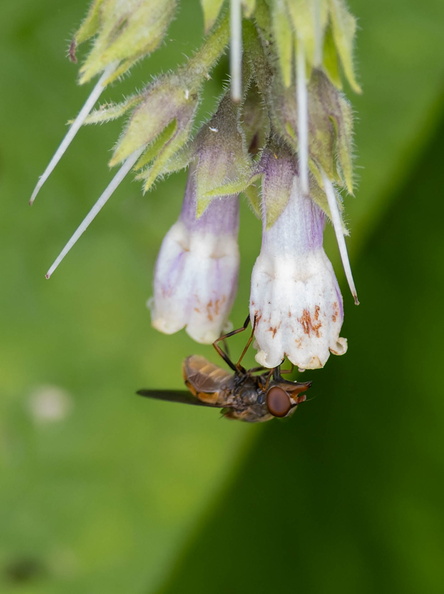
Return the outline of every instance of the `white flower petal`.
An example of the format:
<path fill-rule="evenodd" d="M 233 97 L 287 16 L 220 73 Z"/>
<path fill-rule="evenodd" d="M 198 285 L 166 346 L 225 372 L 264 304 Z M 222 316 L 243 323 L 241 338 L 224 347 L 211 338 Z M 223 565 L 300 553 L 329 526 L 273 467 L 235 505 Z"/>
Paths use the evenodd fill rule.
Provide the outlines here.
<path fill-rule="evenodd" d="M 154 285 L 154 297 L 151 304 L 153 326 L 164 333 L 171 334 L 185 327 L 189 335 L 198 342 L 211 343 L 219 337 L 225 325 L 235 296 L 239 263 L 239 252 L 236 238 L 230 235 L 217 235 L 213 233 L 199 232 L 190 233 L 183 222 L 178 221 L 165 236 L 157 261 Z"/>
<path fill-rule="evenodd" d="M 343 322 L 342 297 L 331 264 L 322 247 L 304 257 L 271 259 L 259 255 L 253 270 L 250 309 L 251 320 L 255 320 L 255 336 L 259 349 L 256 358 L 259 364 L 272 368 L 279 365 L 286 356 L 295 365 L 303 369 L 312 369 L 324 366 L 331 352 L 342 355 L 346 349 L 346 342 L 338 336 Z"/>

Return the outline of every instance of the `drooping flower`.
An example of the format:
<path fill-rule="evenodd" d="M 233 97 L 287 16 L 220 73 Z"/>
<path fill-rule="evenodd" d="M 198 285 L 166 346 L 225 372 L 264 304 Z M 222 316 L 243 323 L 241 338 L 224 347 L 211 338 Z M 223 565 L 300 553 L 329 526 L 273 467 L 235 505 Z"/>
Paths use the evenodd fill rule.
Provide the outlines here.
<path fill-rule="evenodd" d="M 285 357 L 301 369 L 314 369 L 324 366 L 331 352 L 340 355 L 346 352 L 347 342 L 340 334 L 343 318 L 342 298 L 332 266 L 323 249 L 323 234 L 325 223 L 325 215 L 312 199 L 303 193 L 296 164 L 290 152 L 274 146 L 274 150 L 265 150 L 261 160 L 263 175 L 262 187 L 263 197 L 263 231 L 261 251 L 254 266 L 252 276 L 250 306 L 250 317 L 254 326 L 255 338 L 259 349 L 256 358 L 259 364 L 271 368 L 280 365 Z M 272 207 L 279 204 L 278 216 Z"/>
<path fill-rule="evenodd" d="M 152 323 L 155 328 L 167 334 L 174 333 L 185 327 L 188 334 L 195 340 L 202 343 L 211 343 L 219 337 L 225 326 L 236 293 L 239 261 L 239 252 L 237 243 L 238 223 L 238 196 L 230 196 L 214 199 L 199 218 L 196 213 L 197 203 L 196 198 L 195 173 L 192 169 L 189 175 L 181 214 L 179 219 L 168 232 L 163 241 L 156 264 L 154 280 L 154 296 L 149 303 L 152 313 Z"/>
<path fill-rule="evenodd" d="M 190 165 L 182 213 L 163 241 L 157 263 L 152 304 L 153 326 L 169 334 L 184 327 L 199 342 L 212 342 L 224 328 L 234 296 L 237 280 L 238 194 L 244 191 L 257 215 L 262 213 L 263 227 L 262 249 L 253 271 L 250 310 L 259 349 L 257 360 L 266 367 L 278 366 L 286 356 L 300 368 L 323 367 L 331 352 L 343 354 L 347 342 L 339 336 L 343 318 L 342 299 L 332 267 L 321 245 L 326 220 L 332 221 L 351 292 L 357 298 L 345 244 L 339 191 L 353 192 L 352 149 L 352 110 L 341 90 L 341 75 L 345 75 L 352 90 L 360 91 L 353 69 L 352 50 L 356 22 L 346 9 L 344 0 L 229 0 L 200 0 L 204 15 L 204 44 L 182 65 L 157 77 L 141 91 L 118 103 L 108 103 L 90 113 L 102 90 L 137 61 L 159 46 L 175 13 L 177 0 L 93 0 L 89 14 L 75 37 L 70 56 L 75 59 L 75 45 L 91 39 L 93 47 L 80 68 L 80 83 L 101 74 L 100 80 L 35 189 L 32 200 L 81 124 L 109 121 L 130 113 L 109 164 L 121 167 L 48 272 L 48 278 L 131 169 L 142 179 L 147 192 L 159 178 Z M 210 120 L 195 133 L 195 123 L 205 81 L 229 44 L 231 84 Z M 262 176 L 262 196 L 254 182 Z"/>
<path fill-rule="evenodd" d="M 225 326 L 236 293 L 239 259 L 237 240 L 239 217 L 238 191 L 232 189 L 250 176 L 250 164 L 239 122 L 239 109 L 227 92 L 222 99 L 214 116 L 202 126 L 190 150 L 191 165 L 181 215 L 164 238 L 155 268 L 154 296 L 151 302 L 153 326 L 162 332 L 173 333 L 185 327 L 189 335 L 199 342 L 210 343 L 219 337 Z"/>

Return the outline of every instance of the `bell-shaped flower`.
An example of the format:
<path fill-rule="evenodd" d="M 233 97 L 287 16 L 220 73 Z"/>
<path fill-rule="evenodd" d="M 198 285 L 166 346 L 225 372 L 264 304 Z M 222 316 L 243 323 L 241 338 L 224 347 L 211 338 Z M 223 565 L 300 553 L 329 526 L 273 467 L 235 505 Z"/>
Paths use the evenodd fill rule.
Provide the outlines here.
<path fill-rule="evenodd" d="M 347 351 L 347 340 L 340 337 L 343 315 L 342 297 L 332 266 L 323 249 L 323 234 L 326 218 L 323 212 L 311 198 L 302 192 L 295 162 L 287 155 L 265 150 L 261 160 L 263 171 L 263 231 L 261 251 L 253 269 L 251 289 L 250 310 L 258 351 L 256 359 L 260 365 L 272 368 L 281 364 L 285 357 L 300 369 L 313 369 L 323 367 L 331 353 L 341 355 Z M 272 209 L 278 203 L 278 209 Z"/>
<path fill-rule="evenodd" d="M 181 215 L 164 238 L 156 264 L 154 280 L 154 294 L 149 303 L 152 314 L 152 323 L 155 328 L 167 334 L 172 334 L 185 327 L 188 334 L 197 342 L 210 343 L 217 339 L 225 328 L 237 288 L 239 253 L 237 242 L 239 209 L 237 196 L 228 196 L 214 199 L 199 218 L 196 213 L 197 202 L 196 198 L 195 175 L 192 167 L 188 179 Z"/>

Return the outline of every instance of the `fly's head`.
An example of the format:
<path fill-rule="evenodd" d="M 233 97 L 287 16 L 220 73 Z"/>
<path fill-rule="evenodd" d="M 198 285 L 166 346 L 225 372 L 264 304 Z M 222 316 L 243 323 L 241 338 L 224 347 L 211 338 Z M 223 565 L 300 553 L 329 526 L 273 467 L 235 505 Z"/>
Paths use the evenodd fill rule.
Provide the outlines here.
<path fill-rule="evenodd" d="M 264 422 L 276 418 L 290 417 L 295 412 L 297 405 L 306 400 L 305 391 L 311 386 L 311 382 L 293 382 L 285 380 L 280 376 L 279 371 L 275 370 L 270 380 L 270 372 L 264 373 L 258 376 L 252 376 L 247 372 L 244 383 L 238 386 L 235 397 L 231 406 L 223 409 L 222 414 L 229 419 L 235 419 L 247 422 Z"/>

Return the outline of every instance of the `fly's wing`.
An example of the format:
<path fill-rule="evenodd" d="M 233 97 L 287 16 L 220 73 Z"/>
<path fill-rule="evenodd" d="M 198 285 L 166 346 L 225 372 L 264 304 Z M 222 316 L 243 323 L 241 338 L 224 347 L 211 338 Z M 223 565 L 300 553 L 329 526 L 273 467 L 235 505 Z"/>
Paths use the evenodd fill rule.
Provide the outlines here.
<path fill-rule="evenodd" d="M 159 390 L 143 389 L 136 392 L 140 395 L 160 400 L 217 408 L 222 408 L 228 405 L 227 396 L 232 391 L 225 389 L 229 386 L 233 376 L 228 372 L 200 356 L 193 355 L 184 360 L 183 366 L 183 373 L 185 384 L 190 391 L 174 390 Z"/>
<path fill-rule="evenodd" d="M 215 406 L 227 406 L 226 396 L 231 392 L 231 388 L 233 381 L 233 374 L 208 361 L 203 357 L 197 355 L 193 355 L 184 360 L 183 367 L 183 373 L 186 386 L 189 388 L 190 392 L 198 398 L 202 399 Z"/>
<path fill-rule="evenodd" d="M 183 390 L 158 390 L 142 389 L 137 391 L 137 394 L 142 396 L 159 400 L 182 403 L 201 406 L 215 407 L 216 405 L 202 401 L 187 391 Z"/>

